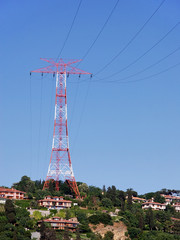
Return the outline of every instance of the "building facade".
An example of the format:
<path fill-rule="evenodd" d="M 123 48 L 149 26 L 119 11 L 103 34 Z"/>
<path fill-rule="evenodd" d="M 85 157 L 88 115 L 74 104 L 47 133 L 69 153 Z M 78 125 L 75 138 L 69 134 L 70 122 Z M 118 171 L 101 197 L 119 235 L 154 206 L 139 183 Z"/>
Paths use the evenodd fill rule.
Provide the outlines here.
<path fill-rule="evenodd" d="M 45 207 L 49 209 L 62 209 L 71 208 L 72 202 L 73 201 L 66 200 L 65 201 L 63 197 L 59 197 L 55 196 L 56 197 L 48 196 L 47 196 L 43 199 L 38 201 L 38 202 L 40 206 Z"/>
<path fill-rule="evenodd" d="M 175 202 L 180 203 L 180 197 L 178 196 L 167 195 L 161 194 L 161 197 L 162 195 L 165 199 L 166 203 L 167 204 L 177 203 Z"/>
<path fill-rule="evenodd" d="M 165 210 L 166 208 L 166 204 L 159 203 L 155 202 L 144 202 L 146 203 L 142 203 L 142 209 L 146 209 L 151 208 L 154 210 Z"/>
<path fill-rule="evenodd" d="M 176 212 L 180 212 L 180 203 L 179 203 L 172 204 L 172 208 L 173 206 Z"/>
<path fill-rule="evenodd" d="M 51 227 L 52 228 L 56 230 L 65 230 L 63 229 L 68 228 L 69 231 L 74 232 L 75 232 L 77 227 L 79 223 L 77 220 L 78 219 L 73 219 L 73 218 L 68 220 L 60 218 L 61 217 L 51 217 L 53 218 L 45 219 L 44 222 L 50 223 Z M 39 221 L 38 224 L 39 228 L 40 226 L 42 222 L 43 221 Z"/>
<path fill-rule="evenodd" d="M 20 200 L 24 199 L 26 192 L 21 191 L 11 188 L 12 189 L 1 187 L 0 188 L 0 198 L 13 199 L 22 199 Z"/>

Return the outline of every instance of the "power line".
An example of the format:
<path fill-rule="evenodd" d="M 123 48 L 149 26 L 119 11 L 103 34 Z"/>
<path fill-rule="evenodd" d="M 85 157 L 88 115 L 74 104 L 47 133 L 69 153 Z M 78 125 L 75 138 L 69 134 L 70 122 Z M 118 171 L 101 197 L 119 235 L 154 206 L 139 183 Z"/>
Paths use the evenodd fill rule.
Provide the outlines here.
<path fill-rule="evenodd" d="M 106 79 L 108 79 L 126 70 L 130 67 L 136 63 L 146 55 L 154 48 L 166 38 L 173 30 L 179 26 L 180 22 L 178 22 L 160 39 L 151 47 L 147 50 L 140 56 L 117 72 L 106 77 L 102 78 L 97 78 L 96 74 L 93 76 L 96 76 L 97 80 L 95 81 L 102 81 Z M 176 52 L 179 51 L 180 48 L 178 46 L 178 48 L 174 50 L 174 51 L 170 53 L 166 56 L 161 59 L 148 67 L 136 73 L 121 79 L 109 81 L 107 82 L 114 82 L 123 80 L 128 79 L 141 73 L 153 67 L 167 58 Z M 85 80 L 80 81 L 82 82 L 85 82 L 86 78 Z M 78 82 L 73 82 L 76 83 Z"/>
<path fill-rule="evenodd" d="M 112 83 L 123 84 L 136 82 L 143 81 L 149 79 L 150 79 L 166 72 L 170 71 L 170 70 L 175 68 L 179 66 L 180 65 L 180 61 L 179 63 L 177 63 L 174 65 L 159 72 L 146 77 L 134 80 L 128 81 L 123 81 L 125 82 L 120 81 L 116 81 L 116 82 L 111 81 L 107 82 L 107 81 L 103 83 Z"/>
<path fill-rule="evenodd" d="M 146 21 L 142 26 L 135 34 L 128 42 L 118 53 L 119 54 L 117 54 L 103 67 L 96 73 L 94 74 L 96 75 L 103 71 L 103 70 L 115 61 L 115 59 L 119 57 L 128 47 L 137 37 L 142 31 L 149 22 L 153 17 L 156 13 L 162 6 L 166 0 L 163 0 L 153 13 Z"/>
<path fill-rule="evenodd" d="M 142 70 L 137 72 L 138 73 L 133 74 L 119 80 L 117 81 L 122 81 L 133 77 L 138 75 L 152 68 L 157 65 L 171 56 L 175 53 L 179 51 L 180 49 L 180 47 L 179 47 L 167 55 L 156 62 L 154 63 Z M 118 80 L 113 80 L 115 81 L 111 81 L 111 82 L 115 82 Z"/>
<path fill-rule="evenodd" d="M 102 78 L 102 80 L 107 79 L 116 75 L 124 71 L 125 70 L 126 70 L 130 67 L 136 63 L 146 55 L 154 48 L 166 38 L 175 28 L 177 28 L 180 23 L 180 22 L 178 22 L 159 40 L 151 47 L 140 56 L 129 64 L 120 70 L 115 73 L 112 74 L 104 78 Z"/>
<path fill-rule="evenodd" d="M 42 116 L 42 102 L 43 86 L 43 76 L 42 74 L 40 88 L 41 88 L 40 97 L 40 115 L 39 124 L 38 139 L 38 145 L 37 160 L 37 174 L 39 171 L 40 155 L 40 149 L 41 143 L 40 145 L 41 141 L 41 132 Z"/>
<path fill-rule="evenodd" d="M 31 101 L 32 97 L 32 92 L 31 87 L 32 89 L 31 84 L 31 76 L 30 74 L 29 87 L 29 97 L 30 101 L 29 105 L 30 121 L 30 157 L 31 161 L 30 168 L 30 177 L 32 178 L 33 160 L 32 155 L 32 149 L 33 149 L 32 145 L 33 141 L 32 132 L 32 105 L 31 103 L 32 99 Z"/>
<path fill-rule="evenodd" d="M 65 46 L 70 35 L 72 29 L 77 16 L 82 2 L 82 0 L 80 0 L 79 5 L 78 3 L 78 8 L 77 9 L 74 17 L 71 25 L 65 40 L 61 49 L 56 60 L 57 62 L 57 60 L 60 56 Z"/>
<path fill-rule="evenodd" d="M 87 56 L 91 50 L 98 39 L 106 26 L 110 19 L 117 6 L 119 2 L 119 0 L 117 0 L 117 1 L 114 6 L 106 20 L 102 27 L 97 35 L 95 39 L 86 52 L 82 58 L 84 60 Z M 80 63 L 77 65 L 78 66 Z"/>
<path fill-rule="evenodd" d="M 51 124 L 50 124 L 52 116 L 52 109 L 55 109 L 51 106 L 53 106 L 53 100 L 54 90 L 54 86 L 53 88 L 54 84 L 53 85 L 54 81 L 53 80 L 55 79 L 52 79 L 53 83 L 51 85 L 51 93 L 50 106 L 50 110 L 48 124 L 47 130 L 48 128 L 47 142 L 45 156 L 46 161 L 48 158 L 47 159 L 48 155 L 48 148 L 49 142 L 50 132 L 50 128 Z"/>
<path fill-rule="evenodd" d="M 100 30 L 95 39 L 90 46 L 82 58 L 84 60 L 87 56 L 99 38 L 102 33 L 104 29 L 108 23 L 117 6 L 119 2 L 119 0 L 117 0 L 115 4 L 107 18 Z M 79 125 L 78 124 L 78 129 L 75 139 L 78 137 L 78 131 L 79 131 L 83 116 L 84 110 L 85 110 L 85 106 L 87 101 L 88 94 L 90 85 L 88 84 L 87 92 L 85 98 L 84 104 L 80 117 L 81 115 Z M 75 97 L 74 101 L 73 102 L 72 112 L 71 119 L 71 123 L 72 125 L 72 120 L 74 115 L 74 111 L 77 98 L 79 86 L 79 83 L 76 88 Z M 77 65 L 78 66 L 80 63 L 77 64 Z"/>
<path fill-rule="evenodd" d="M 90 83 L 92 82 L 89 82 L 87 88 L 87 89 L 83 103 L 84 103 L 83 106 L 82 111 L 80 115 L 80 118 L 76 133 L 72 147 L 72 152 L 71 150 L 72 155 L 75 147 L 75 143 L 76 144 L 79 133 L 80 128 L 82 121 L 84 113 L 86 106 L 89 93 L 90 87 Z"/>

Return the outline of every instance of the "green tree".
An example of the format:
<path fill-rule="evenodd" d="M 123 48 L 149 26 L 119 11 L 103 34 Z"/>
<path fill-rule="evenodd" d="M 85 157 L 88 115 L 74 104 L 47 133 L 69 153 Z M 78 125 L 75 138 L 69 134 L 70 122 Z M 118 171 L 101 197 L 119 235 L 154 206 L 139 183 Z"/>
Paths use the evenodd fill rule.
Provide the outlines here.
<path fill-rule="evenodd" d="M 113 204 L 114 205 L 116 201 L 117 194 L 116 193 L 116 188 L 113 184 L 112 187 L 108 187 L 106 195 L 107 198 L 111 199 L 111 200 Z"/>
<path fill-rule="evenodd" d="M 44 221 L 41 222 L 40 231 L 40 236 L 41 234 L 40 240 L 45 240 L 45 233 L 46 227 Z"/>
<path fill-rule="evenodd" d="M 33 208 L 37 209 L 38 207 L 38 201 L 34 200 L 33 199 L 30 203 L 30 207 Z"/>
<path fill-rule="evenodd" d="M 166 207 L 165 212 L 167 212 L 171 214 L 172 215 L 176 214 L 174 213 L 176 212 L 174 207 L 172 207 L 169 203 Z"/>
<path fill-rule="evenodd" d="M 89 222 L 96 225 L 97 224 L 102 223 L 106 225 L 112 225 L 112 219 L 110 215 L 105 213 L 99 213 L 92 215 L 88 218 Z"/>
<path fill-rule="evenodd" d="M 172 229 L 173 233 L 176 234 L 180 235 L 180 221 L 179 220 L 175 220 L 173 224 Z"/>
<path fill-rule="evenodd" d="M 16 220 L 17 224 L 19 224 L 24 227 L 28 228 L 32 228 L 33 223 L 32 222 L 31 218 L 30 217 L 30 213 L 24 208 L 19 208 L 19 207 L 15 209 L 16 213 Z"/>
<path fill-rule="evenodd" d="M 79 233 L 79 228 L 77 228 L 76 233 L 76 240 L 81 240 L 80 231 Z"/>
<path fill-rule="evenodd" d="M 104 184 L 102 190 L 104 197 L 106 197 L 106 191 L 107 193 L 106 188 Z"/>
<path fill-rule="evenodd" d="M 1 215 L 3 216 L 0 216 L 0 232 L 6 231 L 5 230 L 5 226 L 8 222 L 8 220 L 6 216 L 5 215 Z"/>
<path fill-rule="evenodd" d="M 41 212 L 37 211 L 34 211 L 33 214 L 34 219 L 38 220 L 42 219 L 42 215 Z"/>
<path fill-rule="evenodd" d="M 131 239 L 138 239 L 139 236 L 141 232 L 141 229 L 133 227 L 129 227 L 131 228 L 128 228 L 128 232 L 130 236 Z"/>
<path fill-rule="evenodd" d="M 162 196 L 161 196 L 159 192 L 156 192 L 154 195 L 154 202 L 163 203 L 165 203 L 165 198 Z"/>
<path fill-rule="evenodd" d="M 35 183 L 30 179 L 31 178 L 27 176 L 23 176 L 20 181 L 21 182 L 15 183 L 13 184 L 12 187 L 21 191 L 22 191 L 29 193 L 34 193 L 35 191 Z"/>
<path fill-rule="evenodd" d="M 152 208 L 148 208 L 148 210 L 146 212 L 146 222 L 148 225 L 151 231 L 152 229 L 153 231 L 154 225 L 155 227 L 154 220 L 154 214 Z"/>
<path fill-rule="evenodd" d="M 106 240 L 110 240 L 114 239 L 114 233 L 110 231 L 107 231 L 103 239 Z"/>
<path fill-rule="evenodd" d="M 67 220 L 71 218 L 71 211 L 68 209 L 66 209 L 65 216 L 66 221 Z"/>
<path fill-rule="evenodd" d="M 55 181 L 51 179 L 49 181 L 49 190 L 51 193 L 52 195 L 53 191 L 55 191 Z"/>
<path fill-rule="evenodd" d="M 7 201 L 6 199 L 5 208 L 5 214 L 8 220 L 8 222 L 14 224 L 16 222 L 16 218 L 14 204 L 13 206 L 12 200 L 8 199 Z"/>
<path fill-rule="evenodd" d="M 46 228 L 45 233 L 45 240 L 56 240 L 56 233 L 54 229 Z"/>
<path fill-rule="evenodd" d="M 63 240 L 70 240 L 69 232 L 68 228 L 65 228 L 63 236 Z"/>
<path fill-rule="evenodd" d="M 103 204 L 101 205 L 107 208 L 111 208 L 113 205 L 111 199 L 107 198 L 103 198 L 101 202 Z"/>
<path fill-rule="evenodd" d="M 150 193 L 146 193 L 145 196 L 145 197 L 147 200 L 153 198 L 155 194 L 154 192 L 148 192 Z"/>
<path fill-rule="evenodd" d="M 127 189 L 127 194 L 128 198 L 127 199 L 127 209 L 130 210 L 131 210 L 132 206 L 132 189 L 130 188 L 131 189 Z"/>
<path fill-rule="evenodd" d="M 117 197 L 120 201 L 120 206 L 122 211 L 126 210 L 125 209 L 125 202 L 126 198 L 125 193 L 124 191 L 117 190 Z"/>
<path fill-rule="evenodd" d="M 89 196 L 99 197 L 100 200 L 102 197 L 102 190 L 100 188 L 93 186 L 89 186 Z"/>
<path fill-rule="evenodd" d="M 141 230 L 142 231 L 143 231 L 144 225 L 144 217 L 142 212 L 138 212 L 136 215 L 136 216 L 138 220 L 138 226 Z"/>
<path fill-rule="evenodd" d="M 87 194 L 89 189 L 87 184 L 85 183 L 83 183 L 78 186 L 80 192 L 86 193 Z"/>

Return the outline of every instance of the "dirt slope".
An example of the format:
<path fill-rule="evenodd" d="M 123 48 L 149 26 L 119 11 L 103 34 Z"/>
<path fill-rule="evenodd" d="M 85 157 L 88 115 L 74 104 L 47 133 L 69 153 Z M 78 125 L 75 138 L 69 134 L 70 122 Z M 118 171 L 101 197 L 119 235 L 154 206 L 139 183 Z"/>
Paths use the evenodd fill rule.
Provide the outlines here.
<path fill-rule="evenodd" d="M 128 238 L 125 236 L 125 232 L 127 232 L 127 228 L 124 224 L 123 222 L 115 222 L 113 226 L 107 225 L 108 226 L 104 226 L 104 224 L 92 225 L 91 223 L 90 226 L 91 230 L 95 233 L 99 233 L 103 238 L 105 234 L 108 231 L 112 231 L 114 234 L 114 240 L 125 240 Z M 97 227 L 96 228 L 96 229 L 93 228 Z"/>

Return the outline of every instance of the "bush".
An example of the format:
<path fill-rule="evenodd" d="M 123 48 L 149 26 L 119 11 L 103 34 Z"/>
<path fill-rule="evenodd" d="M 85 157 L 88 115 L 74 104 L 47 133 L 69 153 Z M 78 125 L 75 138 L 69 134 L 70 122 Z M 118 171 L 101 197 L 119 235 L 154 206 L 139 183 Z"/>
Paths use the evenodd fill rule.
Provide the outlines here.
<path fill-rule="evenodd" d="M 30 206 L 30 204 L 31 200 L 15 200 L 15 205 L 19 207 L 25 208 L 29 208 Z"/>
<path fill-rule="evenodd" d="M 109 240 L 113 239 L 114 235 L 114 233 L 110 231 L 107 231 L 104 237 L 104 240 Z"/>
<path fill-rule="evenodd" d="M 91 216 L 88 218 L 89 222 L 96 225 L 100 223 L 102 223 L 106 225 L 112 225 L 113 223 L 112 224 L 112 219 L 110 215 L 105 213 L 98 213 L 100 214 L 95 214 Z"/>
<path fill-rule="evenodd" d="M 112 201 L 108 198 L 103 198 L 102 201 L 102 206 L 106 207 L 107 208 L 111 208 L 113 206 Z"/>
<path fill-rule="evenodd" d="M 135 239 L 138 238 L 141 232 L 141 229 L 140 228 L 130 227 L 129 229 L 128 227 L 128 232 L 130 236 L 131 239 Z"/>

